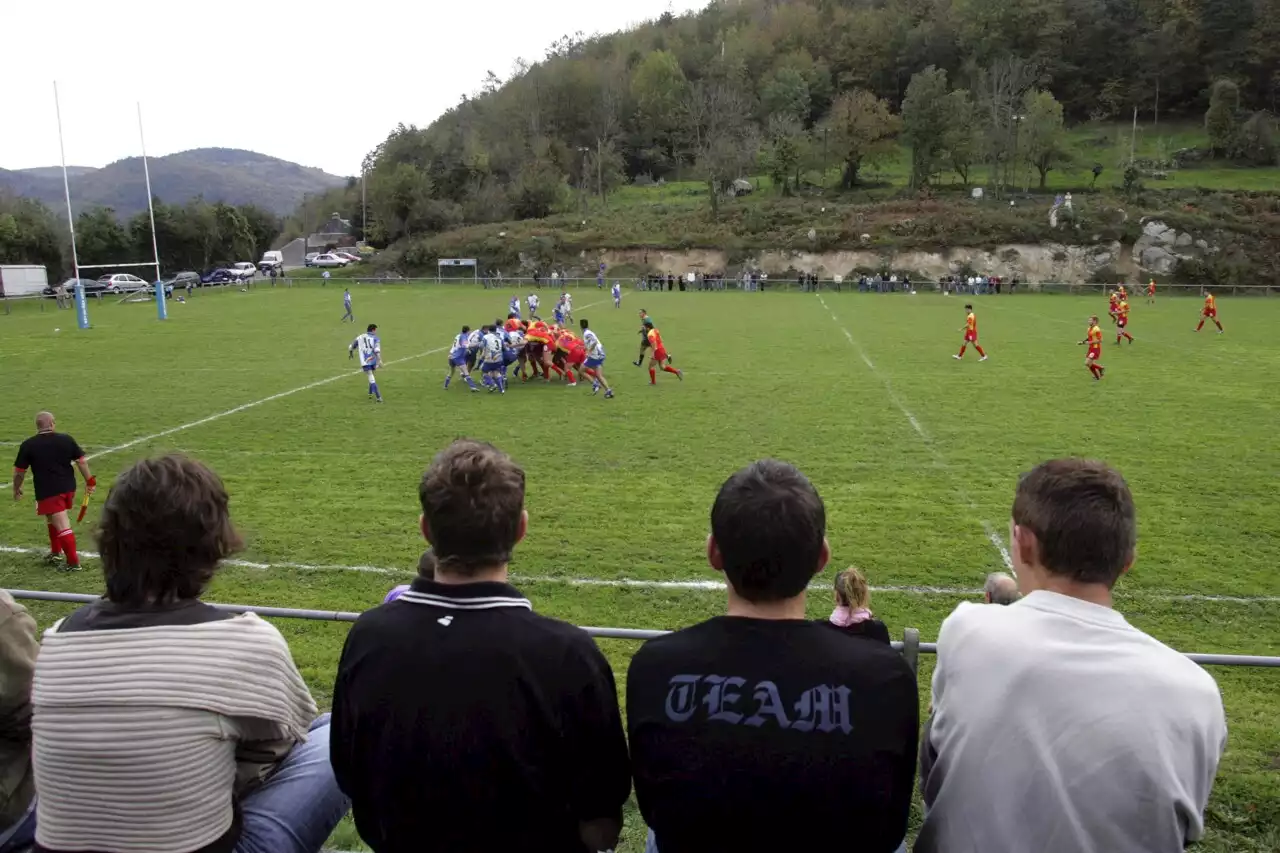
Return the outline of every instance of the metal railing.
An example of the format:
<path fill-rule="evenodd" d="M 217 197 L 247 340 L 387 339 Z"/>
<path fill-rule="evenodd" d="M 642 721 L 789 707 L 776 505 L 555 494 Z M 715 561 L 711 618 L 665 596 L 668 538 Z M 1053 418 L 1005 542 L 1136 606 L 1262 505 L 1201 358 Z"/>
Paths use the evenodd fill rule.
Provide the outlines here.
<path fill-rule="evenodd" d="M 234 604 L 209 603 L 214 608 L 233 613 L 252 613 L 265 618 L 289 618 L 353 623 L 362 614 L 352 611 L 335 611 Z M 1280 656 L 1244 655 L 1204 653 L 1183 653 L 1185 657 L 1202 666 L 1232 666 L 1274 668 L 1280 667 Z M 919 654 L 937 654 L 937 643 L 921 642 L 918 628 L 905 628 L 903 640 L 892 642 L 892 647 L 902 653 L 915 673 L 918 669 Z M 671 633 L 665 630 L 580 626 L 591 636 L 604 639 L 637 640 L 644 641 Z M 10 589 L 9 593 L 16 599 L 81 604 L 94 602 L 100 597 L 88 594 Z"/>

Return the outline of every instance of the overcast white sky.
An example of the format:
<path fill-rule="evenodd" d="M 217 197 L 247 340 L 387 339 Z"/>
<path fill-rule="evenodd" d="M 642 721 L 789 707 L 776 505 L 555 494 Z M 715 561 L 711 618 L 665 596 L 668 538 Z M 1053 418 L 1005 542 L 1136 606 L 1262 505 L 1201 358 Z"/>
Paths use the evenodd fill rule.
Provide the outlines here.
<path fill-rule="evenodd" d="M 343 175 L 358 174 L 362 158 L 399 122 L 425 126 L 467 93 L 477 91 L 488 69 L 507 79 L 517 58 L 541 59 L 548 45 L 564 34 L 609 32 L 670 11 L 677 14 L 706 6 L 710 0 L 400 0 L 286 2 L 282 0 L 110 0 L 0 0 L 5 37 L 4 66 L 11 86 L 0 135 L 0 168 L 17 169 L 60 163 L 52 81 L 58 80 L 67 164 L 99 167 L 140 152 L 135 103 L 141 102 L 149 157 L 209 146 L 248 149 Z"/>

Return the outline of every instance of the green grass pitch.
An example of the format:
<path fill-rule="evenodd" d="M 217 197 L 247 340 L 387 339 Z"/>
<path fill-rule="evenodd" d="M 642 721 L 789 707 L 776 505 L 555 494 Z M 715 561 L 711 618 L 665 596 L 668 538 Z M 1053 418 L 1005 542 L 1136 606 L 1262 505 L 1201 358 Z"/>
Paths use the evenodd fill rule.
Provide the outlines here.
<path fill-rule="evenodd" d="M 1079 346 L 1089 313 L 1106 313 L 1100 298 L 1025 295 L 974 298 L 989 362 L 955 361 L 966 298 L 935 295 L 625 293 L 622 310 L 591 286 L 576 293 L 576 317 L 588 317 L 608 349 L 607 373 L 618 397 L 591 397 L 588 385 L 516 385 L 504 396 L 442 388 L 446 346 L 459 328 L 504 316 L 512 291 L 362 286 L 353 291 L 357 327 L 340 324 L 341 290 L 315 287 L 198 293 L 159 323 L 152 304 L 91 304 L 92 330 L 78 331 L 72 314 L 24 303 L 0 318 L 0 438 L 11 453 L 44 407 L 88 449 L 102 486 L 140 455 L 178 449 L 205 460 L 226 479 L 251 566 L 229 566 L 216 579 L 209 600 L 346 610 L 375 605 L 392 584 L 407 581 L 424 544 L 416 536 L 416 482 L 432 454 L 458 435 L 490 439 L 528 470 L 530 531 L 512 566 L 515 581 L 545 613 L 588 625 L 673 629 L 723 611 L 722 592 L 658 582 L 716 580 L 703 558 L 709 509 L 719 483 L 735 468 L 765 455 L 790 460 L 811 476 L 826 501 L 835 565 L 859 564 L 877 588 L 871 605 L 896 633 L 913 625 L 931 640 L 945 615 L 1003 563 L 1000 550 L 1017 475 L 1047 457 L 1072 454 L 1103 458 L 1123 470 L 1137 498 L 1140 528 L 1139 562 L 1119 587 L 1118 606 L 1134 623 L 1182 650 L 1275 654 L 1280 648 L 1280 457 L 1275 433 L 1280 422 L 1280 300 L 1220 299 L 1226 334 L 1192 333 L 1201 303 L 1191 298 L 1133 299 L 1133 345 L 1104 344 L 1105 381 L 1091 381 Z M 1216 668 L 1228 711 L 1230 741 L 1211 807 L 1209 850 L 1280 850 L 1280 678 L 1275 671 Z M 46 537 L 29 498 L 0 512 L 0 572 L 7 587 L 100 592 L 96 562 L 80 575 L 55 574 L 38 561 Z M 300 667 L 321 704 L 326 704 L 345 628 L 339 624 L 280 620 Z M 386 405 L 372 405 L 344 349 L 368 321 L 378 323 L 388 366 L 379 374 Z M 686 381 L 661 373 L 656 388 L 637 367 L 637 309 L 653 314 Z M 629 642 L 603 641 L 623 686 Z M 642 849 L 643 827 L 632 808 L 623 849 Z M 69 608 L 38 604 L 31 609 L 45 625 Z M 81 527 L 81 548 L 93 549 L 89 532 L 105 489 Z M 354 850 L 356 835 L 346 823 L 333 843 Z M 811 594 L 811 615 L 826 615 L 829 595 Z M 928 700 L 929 659 L 923 661 L 922 703 Z"/>

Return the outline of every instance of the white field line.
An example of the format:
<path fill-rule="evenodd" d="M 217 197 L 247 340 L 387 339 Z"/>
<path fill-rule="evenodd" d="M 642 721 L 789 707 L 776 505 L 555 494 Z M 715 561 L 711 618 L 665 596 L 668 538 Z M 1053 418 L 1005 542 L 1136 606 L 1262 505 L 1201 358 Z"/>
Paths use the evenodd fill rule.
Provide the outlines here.
<path fill-rule="evenodd" d="M 949 468 L 945 459 L 936 446 L 932 438 L 923 425 L 905 405 L 894 389 L 889 378 L 880 372 L 856 339 L 840 321 L 836 314 L 819 294 L 819 301 L 874 376 L 881 380 L 890 399 L 908 421 L 934 459 L 935 463 L 944 468 Z M 1001 558 L 1006 568 L 1013 572 L 1013 567 L 1011 557 L 1002 538 L 991 523 L 983 518 L 979 518 L 980 522 L 985 534 Z M 963 486 L 958 486 L 956 492 L 975 514 L 979 514 L 979 508 L 973 498 Z"/>
<path fill-rule="evenodd" d="M 347 371 L 340 374 L 266 397 L 201 419 L 128 441 L 120 445 L 109 447 L 87 455 L 86 459 L 91 460 L 109 454 L 113 454 L 140 444 L 212 422 L 276 400 L 332 383 L 354 375 L 359 375 L 364 371 Z M 384 368 L 446 351 L 449 347 L 443 347 L 386 362 Z M 582 311 L 603 303 L 607 300 L 600 300 L 580 307 Z M 9 487 L 11 483 L 0 483 L 0 489 Z"/>
<path fill-rule="evenodd" d="M 86 455 L 86 459 L 91 461 L 102 456 L 116 453 L 146 442 L 180 432 L 218 420 L 276 400 L 319 387 L 356 375 L 360 375 L 364 371 L 346 371 L 341 374 L 307 384 L 229 409 L 192 422 L 173 427 Z M 439 348 L 387 362 L 383 366 L 390 366 L 441 352 L 448 348 Z M 0 489 L 7 488 L 11 483 L 2 483 Z"/>
<path fill-rule="evenodd" d="M 661 580 L 624 578 L 608 579 L 514 574 L 511 579 L 515 583 L 560 585 L 578 587 L 650 589 L 719 593 L 726 589 L 724 582 L 713 580 Z M 360 565 L 311 564 L 286 562 L 270 563 L 233 559 L 221 561 L 226 566 L 261 571 L 284 570 L 312 572 L 351 572 L 376 574 L 398 579 L 407 579 L 416 576 L 416 570 Z M 1122 590 L 1117 597 L 1163 601 L 1199 601 L 1246 604 L 1265 603 L 1280 603 L 1280 596 L 1266 595 L 1242 595 L 1188 594 L 1160 591 Z M 982 595 L 982 589 L 917 585 L 887 585 L 870 587 L 873 592 L 914 596 L 974 597 Z M 43 548 L 0 545 L 0 554 L 40 556 L 48 552 Z M 87 560 L 98 560 L 100 555 L 91 551 L 79 551 L 80 556 Z M 814 582 L 809 589 L 817 591 L 829 590 L 830 584 Z"/>

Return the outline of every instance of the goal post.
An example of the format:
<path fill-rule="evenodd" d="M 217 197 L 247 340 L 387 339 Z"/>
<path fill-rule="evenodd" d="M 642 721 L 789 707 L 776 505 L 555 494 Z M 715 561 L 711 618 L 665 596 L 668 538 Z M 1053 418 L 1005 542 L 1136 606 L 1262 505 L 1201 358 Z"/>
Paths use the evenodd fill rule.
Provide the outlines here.
<path fill-rule="evenodd" d="M 140 102 L 136 105 L 149 219 L 153 257 L 152 261 L 99 264 L 83 264 L 79 262 L 75 226 L 69 183 L 58 84 L 56 79 L 53 84 L 61 163 L 72 255 L 76 295 L 77 321 L 79 329 L 90 328 L 86 303 L 81 282 L 81 272 L 85 270 L 111 269 L 154 268 L 155 282 L 161 282 L 161 270 L 158 255 L 158 242 L 156 233 L 153 200 L 149 174 L 149 164 L 146 151 Z M 162 302 L 158 306 L 158 316 L 162 321 L 168 317 Z"/>

